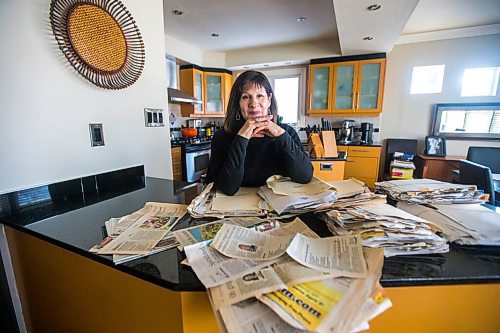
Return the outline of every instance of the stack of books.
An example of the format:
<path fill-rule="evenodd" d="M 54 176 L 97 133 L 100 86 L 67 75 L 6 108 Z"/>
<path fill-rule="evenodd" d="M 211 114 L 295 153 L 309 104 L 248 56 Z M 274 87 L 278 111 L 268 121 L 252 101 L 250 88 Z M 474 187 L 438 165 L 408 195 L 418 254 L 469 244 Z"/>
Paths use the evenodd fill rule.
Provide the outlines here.
<path fill-rule="evenodd" d="M 398 179 L 413 179 L 413 174 L 415 167 L 414 163 L 412 162 L 414 154 L 403 153 L 399 152 L 395 152 L 393 161 L 391 161 L 390 168 L 390 174 L 391 178 Z"/>

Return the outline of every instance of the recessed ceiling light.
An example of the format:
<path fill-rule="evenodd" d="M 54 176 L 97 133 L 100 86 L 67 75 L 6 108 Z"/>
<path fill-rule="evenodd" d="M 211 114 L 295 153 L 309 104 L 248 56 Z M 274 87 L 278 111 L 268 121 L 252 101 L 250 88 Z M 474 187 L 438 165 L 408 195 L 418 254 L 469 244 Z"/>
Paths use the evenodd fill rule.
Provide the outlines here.
<path fill-rule="evenodd" d="M 176 15 L 178 16 L 183 15 L 183 11 L 181 10 L 172 10 L 172 14 Z"/>
<path fill-rule="evenodd" d="M 214 37 L 219 37 L 219 34 L 217 33 L 212 33 L 211 36 Z"/>
<path fill-rule="evenodd" d="M 375 11 L 380 9 L 382 6 L 379 4 L 374 4 L 369 6 L 368 5 L 367 10 L 371 11 Z"/>
<path fill-rule="evenodd" d="M 306 17 L 299 17 L 295 20 L 298 20 L 296 21 L 300 23 L 306 21 Z"/>
<path fill-rule="evenodd" d="M 372 36 L 367 36 L 362 39 L 365 40 L 370 41 L 374 39 Z"/>

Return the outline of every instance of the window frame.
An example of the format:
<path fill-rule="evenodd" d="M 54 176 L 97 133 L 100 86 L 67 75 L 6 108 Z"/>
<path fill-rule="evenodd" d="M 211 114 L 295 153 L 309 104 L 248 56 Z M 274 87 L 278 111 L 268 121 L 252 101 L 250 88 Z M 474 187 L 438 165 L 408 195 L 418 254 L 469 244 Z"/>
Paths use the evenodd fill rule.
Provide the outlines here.
<path fill-rule="evenodd" d="M 290 126 L 295 127 L 304 127 L 306 120 L 306 90 L 307 64 L 299 65 L 267 68 L 254 69 L 261 72 L 267 77 L 271 84 L 274 91 L 274 79 L 279 78 L 284 78 L 288 77 L 299 76 L 298 116 L 297 120 L 297 124 L 289 124 Z M 246 70 L 241 71 L 235 72 L 236 77 Z"/>
<path fill-rule="evenodd" d="M 500 103 L 490 102 L 492 103 L 452 103 L 436 104 L 436 106 L 433 113 L 431 129 L 431 135 L 444 137 L 453 140 L 475 140 L 496 141 L 500 141 L 500 134 L 492 133 L 452 133 L 440 132 L 440 124 L 443 112 L 446 111 L 480 111 L 489 110 L 500 111 Z"/>
<path fill-rule="evenodd" d="M 297 109 L 297 122 L 295 123 L 287 123 L 288 125 L 293 126 L 297 126 L 300 122 L 300 116 L 301 112 L 300 107 L 302 103 L 301 96 L 301 76 L 298 72 L 297 74 L 275 75 L 269 75 L 267 76 L 269 80 L 274 91 L 276 90 L 275 87 L 275 80 L 278 79 L 298 78 L 298 90 Z M 278 116 L 279 114 L 279 102 L 278 104 Z"/>

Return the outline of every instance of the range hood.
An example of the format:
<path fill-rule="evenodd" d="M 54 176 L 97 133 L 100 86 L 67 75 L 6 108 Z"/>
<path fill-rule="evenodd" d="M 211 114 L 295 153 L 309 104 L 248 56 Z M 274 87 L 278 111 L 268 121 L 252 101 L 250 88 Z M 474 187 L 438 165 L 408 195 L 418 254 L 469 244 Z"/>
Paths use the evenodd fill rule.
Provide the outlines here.
<path fill-rule="evenodd" d="M 179 103 L 200 104 L 203 102 L 186 93 L 178 89 L 177 76 L 177 67 L 175 59 L 167 55 L 166 59 L 166 65 L 167 75 L 168 99 L 169 103 Z"/>

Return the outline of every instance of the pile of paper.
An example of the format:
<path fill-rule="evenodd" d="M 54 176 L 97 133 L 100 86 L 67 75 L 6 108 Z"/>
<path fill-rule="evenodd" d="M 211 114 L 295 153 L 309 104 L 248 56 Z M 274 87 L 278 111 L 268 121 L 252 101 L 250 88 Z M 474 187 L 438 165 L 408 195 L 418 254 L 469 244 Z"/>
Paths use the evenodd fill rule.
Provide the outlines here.
<path fill-rule="evenodd" d="M 445 205 L 440 205 L 436 204 L 424 206 L 420 205 L 411 205 L 401 201 L 397 206 L 401 209 L 412 214 L 426 219 L 430 221 L 441 229 L 441 235 L 448 241 L 463 245 L 483 245 L 500 246 L 500 214 L 479 204 Z"/>
<path fill-rule="evenodd" d="M 445 203 L 449 204 L 456 203 L 481 203 L 485 202 L 484 194 L 477 190 L 476 185 L 468 185 L 456 184 L 427 179 L 413 179 L 409 180 L 396 180 L 379 182 L 375 183 L 375 192 L 386 194 L 398 201 L 406 201 L 412 203 Z"/>
<path fill-rule="evenodd" d="M 211 242 L 204 241 L 184 247 L 189 264 L 208 291 L 209 297 L 216 316 L 220 319 L 221 331 L 236 332 L 247 332 L 252 327 L 261 327 L 262 331 L 291 332 L 299 330 L 321 332 L 347 332 L 368 327 L 368 321 L 392 305 L 378 283 L 381 274 L 383 255 L 381 249 L 362 249 L 360 237 L 354 236 L 320 238 L 299 219 L 264 232 L 224 223 Z"/>
<path fill-rule="evenodd" d="M 449 248 L 445 240 L 434 233 L 430 226 L 428 221 L 387 204 L 378 204 L 376 205 L 368 205 L 348 207 L 321 213 L 320 217 L 325 221 L 330 231 L 335 235 L 359 235 L 363 240 L 363 245 L 375 248 L 383 248 L 385 256 L 424 254 L 439 253 L 449 252 Z"/>
<path fill-rule="evenodd" d="M 132 260 L 149 255 L 178 246 L 179 244 L 170 231 L 186 213 L 186 205 L 148 202 L 143 208 L 129 215 L 119 218 L 113 218 L 105 222 L 105 225 L 108 236 L 101 242 L 88 251 L 99 254 L 109 254 L 113 255 L 113 262 L 117 264 Z"/>
<path fill-rule="evenodd" d="M 336 191 L 332 189 L 331 185 L 315 177 L 307 184 L 301 184 L 291 181 L 289 177 L 273 176 L 267 180 L 267 184 L 259 188 L 249 188 L 241 187 L 235 195 L 231 196 L 224 195 L 221 191 L 216 190 L 213 183 L 208 184 L 199 196 L 194 199 L 187 209 L 191 216 L 195 218 L 206 217 L 215 217 L 219 218 L 239 216 L 264 216 L 268 214 L 280 216 L 284 218 L 312 211 L 332 202 L 334 202 L 337 196 Z"/>
<path fill-rule="evenodd" d="M 258 188 L 248 188 L 242 187 L 234 196 L 226 196 L 220 191 L 215 191 L 214 183 L 209 183 L 204 189 L 201 194 L 194 199 L 186 209 L 193 218 L 208 217 L 213 217 L 220 218 L 238 216 L 265 216 L 266 214 L 267 205 L 261 199 L 257 193 Z"/>
<path fill-rule="evenodd" d="M 337 193 L 332 188 L 329 184 L 315 177 L 314 176 L 308 184 L 301 184 L 291 181 L 289 177 L 273 176 L 267 180 L 267 185 L 260 187 L 258 193 L 277 214 L 300 214 L 314 210 L 325 204 L 335 201 L 337 197 Z"/>

